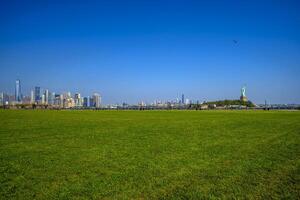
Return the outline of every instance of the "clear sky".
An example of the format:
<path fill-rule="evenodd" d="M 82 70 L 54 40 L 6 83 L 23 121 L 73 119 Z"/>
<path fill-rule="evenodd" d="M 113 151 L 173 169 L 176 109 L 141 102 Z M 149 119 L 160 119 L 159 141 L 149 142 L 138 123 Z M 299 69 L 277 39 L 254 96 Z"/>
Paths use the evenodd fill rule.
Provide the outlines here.
<path fill-rule="evenodd" d="M 0 4 L 0 91 L 13 93 L 15 80 L 20 78 L 22 86 L 22 93 L 29 95 L 31 87 L 38 86 L 60 93 L 65 91 L 80 92 L 84 95 L 89 95 L 94 92 L 100 92 L 104 103 L 135 103 L 142 100 L 146 101 L 174 99 L 184 93 L 186 98 L 198 100 L 238 99 L 240 94 L 240 88 L 246 83 L 248 98 L 256 103 L 263 103 L 266 98 L 271 103 L 300 103 L 300 1 L 277 0 L 265 1 L 191 1 L 185 0 L 155 1 L 95 1 L 48 1 L 2 0 Z"/>

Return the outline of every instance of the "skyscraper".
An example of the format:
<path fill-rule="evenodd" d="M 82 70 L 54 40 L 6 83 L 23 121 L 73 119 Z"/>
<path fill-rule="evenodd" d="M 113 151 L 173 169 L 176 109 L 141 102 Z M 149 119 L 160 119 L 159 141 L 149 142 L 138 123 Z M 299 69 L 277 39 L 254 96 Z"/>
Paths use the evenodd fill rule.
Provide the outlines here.
<path fill-rule="evenodd" d="M 30 102 L 32 105 L 35 101 L 34 95 L 34 91 L 32 89 L 31 91 L 31 98 Z"/>
<path fill-rule="evenodd" d="M 2 93 L 4 92 L 0 93 L 0 106 L 4 105 L 4 93 Z"/>
<path fill-rule="evenodd" d="M 182 94 L 182 96 L 181 103 L 184 104 L 185 102 L 184 98 L 184 94 Z"/>
<path fill-rule="evenodd" d="M 84 97 L 83 102 L 83 106 L 87 108 L 88 107 L 90 107 L 90 97 L 88 96 L 89 97 Z"/>
<path fill-rule="evenodd" d="M 15 101 L 20 102 L 22 101 L 21 92 L 21 87 L 20 80 L 18 79 L 16 80 L 15 91 Z"/>
<path fill-rule="evenodd" d="M 95 108 L 100 108 L 101 102 L 101 97 L 98 93 L 94 93 L 93 96 L 93 103 Z"/>
<path fill-rule="evenodd" d="M 54 103 L 52 103 L 56 106 L 60 106 L 61 102 L 60 104 L 61 96 L 60 94 L 54 94 L 56 93 L 53 94 L 54 98 Z"/>
<path fill-rule="evenodd" d="M 48 101 L 50 102 L 47 102 L 51 105 L 54 105 L 55 99 L 55 92 L 51 92 L 53 93 L 49 93 L 49 100 Z"/>
<path fill-rule="evenodd" d="M 45 104 L 45 94 L 42 94 L 41 103 L 44 104 Z"/>
<path fill-rule="evenodd" d="M 36 85 L 34 94 L 35 96 L 35 102 L 39 102 L 41 99 L 40 91 L 40 87 L 37 87 Z"/>
<path fill-rule="evenodd" d="M 80 93 L 76 93 L 74 96 L 75 106 L 78 107 L 82 106 L 82 99 Z"/>
<path fill-rule="evenodd" d="M 1 94 L 1 95 L 3 99 L 2 98 L 3 104 L 4 105 L 8 105 L 10 100 L 9 97 L 10 96 L 4 93 Z"/>
<path fill-rule="evenodd" d="M 76 99 L 80 99 L 81 97 L 80 93 L 75 93 L 74 98 Z"/>
<path fill-rule="evenodd" d="M 89 102 L 88 107 L 95 107 L 93 96 L 91 97 L 89 97 Z"/>
<path fill-rule="evenodd" d="M 49 102 L 49 92 L 47 88 L 44 93 L 45 97 L 45 102 L 43 103 L 48 104 Z"/>

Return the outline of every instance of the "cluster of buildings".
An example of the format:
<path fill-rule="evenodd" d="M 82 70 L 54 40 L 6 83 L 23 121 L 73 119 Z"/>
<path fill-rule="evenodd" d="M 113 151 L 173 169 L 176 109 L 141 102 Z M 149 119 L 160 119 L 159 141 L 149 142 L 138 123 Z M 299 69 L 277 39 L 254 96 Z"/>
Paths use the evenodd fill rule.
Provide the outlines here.
<path fill-rule="evenodd" d="M 182 93 L 181 98 L 177 98 L 174 100 L 165 100 L 167 101 L 160 100 L 156 100 L 150 103 L 146 103 L 143 101 L 139 102 L 138 105 L 141 106 L 153 106 L 157 107 L 174 106 L 181 106 L 188 105 L 194 103 L 196 103 L 191 100 L 187 99 L 185 99 L 184 93 L 183 95 Z"/>
<path fill-rule="evenodd" d="M 168 101 L 156 100 L 151 103 L 145 103 L 144 101 L 132 105 L 125 103 L 121 104 L 103 105 L 101 103 L 101 97 L 97 92 L 90 96 L 82 97 L 80 93 L 71 94 L 71 92 L 59 93 L 51 92 L 47 89 L 42 90 L 41 87 L 37 86 L 33 88 L 28 96 L 22 95 L 20 79 L 15 81 L 15 94 L 11 95 L 4 93 L 0 93 L 0 107 L 13 108 L 43 108 L 66 109 L 126 109 L 141 110 L 164 109 L 198 109 L 202 110 L 209 109 L 246 109 L 250 108 L 255 109 L 300 109 L 300 106 L 296 104 L 281 104 L 267 105 L 267 103 L 260 105 L 256 105 L 249 101 L 246 96 L 246 87 L 241 87 L 241 95 L 239 100 L 229 100 L 210 102 L 205 102 L 193 101 L 189 99 L 186 99 L 184 94 L 174 100 L 166 100 Z"/>
<path fill-rule="evenodd" d="M 70 91 L 65 93 L 59 94 L 54 92 L 50 92 L 48 89 L 42 90 L 37 86 L 31 91 L 30 96 L 23 96 L 21 90 L 21 84 L 20 80 L 16 80 L 15 87 L 15 95 L 9 95 L 4 93 L 0 93 L 0 105 L 14 106 L 15 105 L 25 105 L 44 106 L 56 108 L 101 108 L 101 97 L 98 93 L 94 93 L 92 96 L 82 97 L 80 93 L 75 93 L 73 96 Z"/>
<path fill-rule="evenodd" d="M 198 102 L 199 104 L 199 101 L 197 101 L 195 102 L 189 99 L 185 98 L 185 95 L 183 94 L 182 93 L 181 98 L 176 98 L 176 100 L 166 101 L 156 100 L 152 103 L 150 104 L 153 106 L 158 106 L 171 105 L 169 104 L 174 105 L 185 105 L 192 104 Z"/>
<path fill-rule="evenodd" d="M 15 94 L 11 95 L 4 93 L 0 93 L 0 106 L 14 106 L 18 107 L 23 106 L 27 106 L 29 107 L 36 106 L 52 108 L 95 108 L 110 109 L 114 109 L 123 108 L 121 109 L 132 108 L 146 107 L 157 108 L 182 108 L 190 104 L 197 103 L 185 98 L 184 94 L 180 95 L 182 97 L 175 100 L 168 101 L 156 100 L 154 102 L 150 103 L 141 102 L 135 105 L 130 105 L 126 103 L 120 104 L 122 105 L 116 104 L 103 106 L 101 103 L 101 97 L 98 93 L 94 93 L 92 96 L 82 97 L 80 93 L 76 93 L 72 96 L 71 92 L 59 93 L 51 92 L 47 89 L 42 90 L 40 86 L 36 86 L 30 91 L 30 95 L 27 96 L 22 94 L 21 87 L 21 81 L 16 79 L 15 86 Z"/>

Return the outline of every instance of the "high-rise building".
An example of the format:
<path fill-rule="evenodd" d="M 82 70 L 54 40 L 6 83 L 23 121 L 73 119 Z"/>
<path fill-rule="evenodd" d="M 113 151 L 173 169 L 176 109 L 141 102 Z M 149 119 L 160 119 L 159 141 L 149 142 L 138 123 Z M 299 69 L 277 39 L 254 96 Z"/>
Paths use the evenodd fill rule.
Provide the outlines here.
<path fill-rule="evenodd" d="M 80 99 L 81 96 L 80 93 L 76 93 L 75 92 L 74 99 Z"/>
<path fill-rule="evenodd" d="M 94 102 L 93 96 L 91 97 L 89 97 L 89 102 L 88 107 L 95 107 Z"/>
<path fill-rule="evenodd" d="M 22 101 L 21 92 L 21 84 L 19 79 L 16 80 L 15 91 L 15 101 L 20 102 Z"/>
<path fill-rule="evenodd" d="M 64 95 L 62 93 L 60 96 L 60 107 L 63 108 L 64 106 Z"/>
<path fill-rule="evenodd" d="M 74 96 L 74 100 L 76 108 L 77 107 L 81 107 L 82 105 L 82 99 L 80 93 L 76 93 Z"/>
<path fill-rule="evenodd" d="M 49 93 L 49 100 L 48 101 L 50 102 L 47 102 L 51 105 L 54 105 L 55 99 L 55 92 L 51 92 L 53 93 Z"/>
<path fill-rule="evenodd" d="M 10 96 L 4 93 L 1 94 L 2 99 L 3 103 L 2 101 L 3 105 L 8 105 L 10 101 Z"/>
<path fill-rule="evenodd" d="M 49 102 L 49 92 L 47 88 L 44 93 L 45 99 L 44 100 L 44 104 L 48 104 Z"/>
<path fill-rule="evenodd" d="M 4 105 L 4 93 L 2 93 L 4 92 L 0 93 L 0 106 Z"/>
<path fill-rule="evenodd" d="M 40 87 L 37 87 L 36 85 L 34 92 L 35 98 L 35 102 L 38 103 L 41 101 Z"/>
<path fill-rule="evenodd" d="M 41 103 L 44 104 L 45 104 L 45 94 L 42 94 Z"/>
<path fill-rule="evenodd" d="M 54 94 L 54 100 L 53 104 L 56 106 L 60 106 L 62 104 L 60 102 L 61 98 L 60 94 Z"/>
<path fill-rule="evenodd" d="M 90 97 L 88 96 L 89 97 L 84 97 L 83 100 L 83 107 L 88 108 L 86 107 L 90 107 Z"/>
<path fill-rule="evenodd" d="M 93 106 L 96 108 L 100 108 L 101 102 L 101 97 L 98 93 L 94 93 L 93 96 Z"/>
<path fill-rule="evenodd" d="M 31 90 L 31 95 L 30 102 L 32 105 L 35 101 L 34 92 L 35 91 Z"/>
<path fill-rule="evenodd" d="M 182 96 L 181 103 L 184 104 L 185 103 L 184 94 L 182 94 Z"/>
<path fill-rule="evenodd" d="M 186 99 L 185 102 L 186 105 L 190 104 L 192 102 L 188 99 Z"/>

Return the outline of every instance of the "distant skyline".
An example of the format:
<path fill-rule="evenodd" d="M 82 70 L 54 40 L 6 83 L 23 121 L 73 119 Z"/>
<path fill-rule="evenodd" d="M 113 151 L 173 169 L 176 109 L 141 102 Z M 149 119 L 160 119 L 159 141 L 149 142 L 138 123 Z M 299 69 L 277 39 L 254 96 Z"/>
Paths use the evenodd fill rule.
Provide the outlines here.
<path fill-rule="evenodd" d="M 246 96 L 255 103 L 264 103 L 265 98 L 269 103 L 300 103 L 300 1 L 206 1 L 83 1 L 17 1 L 3 0 L 0 7 L 0 92 L 14 94 L 16 80 L 21 79 L 22 94 L 30 95 L 30 90 L 37 86 L 52 92 L 80 92 L 84 97 L 98 91 L 101 95 L 104 104 L 125 102 L 129 103 L 180 98 L 182 94 L 189 99 L 204 101 L 227 99 L 239 99 L 241 86 L 247 85 Z"/>

